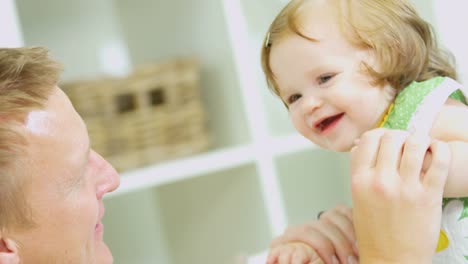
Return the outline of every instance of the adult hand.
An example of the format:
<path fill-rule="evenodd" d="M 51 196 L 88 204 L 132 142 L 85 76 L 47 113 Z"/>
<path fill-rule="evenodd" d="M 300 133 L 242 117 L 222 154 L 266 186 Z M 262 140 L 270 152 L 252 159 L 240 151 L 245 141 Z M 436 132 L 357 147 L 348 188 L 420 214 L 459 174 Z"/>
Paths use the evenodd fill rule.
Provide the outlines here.
<path fill-rule="evenodd" d="M 352 210 L 346 206 L 340 205 L 321 214 L 320 219 L 300 225 L 290 227 L 280 236 L 274 239 L 271 244 L 267 264 L 326 263 L 326 264 L 345 263 L 353 264 L 358 262 L 358 255 L 352 221 Z"/>
<path fill-rule="evenodd" d="M 267 259 L 267 264 L 305 264 L 303 263 L 312 264 L 325 264 L 322 260 L 318 255 L 315 250 L 306 244 L 298 242 L 289 242 L 272 248 Z"/>
<path fill-rule="evenodd" d="M 446 143 L 432 140 L 428 137 L 420 135 L 410 135 L 406 132 L 393 130 L 377 129 L 366 133 L 362 136 L 359 143 L 351 152 L 351 178 L 353 205 L 353 221 L 359 248 L 361 264 L 373 263 L 430 263 L 436 247 L 440 229 L 443 191 L 450 165 L 450 150 Z M 429 150 L 432 154 L 432 159 L 428 162 L 427 169 L 423 169 L 423 163 Z"/>

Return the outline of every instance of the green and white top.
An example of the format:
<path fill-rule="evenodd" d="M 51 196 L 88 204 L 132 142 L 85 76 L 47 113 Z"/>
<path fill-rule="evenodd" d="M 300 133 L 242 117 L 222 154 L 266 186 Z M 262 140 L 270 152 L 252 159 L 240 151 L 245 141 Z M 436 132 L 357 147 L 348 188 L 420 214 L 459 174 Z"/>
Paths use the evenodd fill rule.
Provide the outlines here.
<path fill-rule="evenodd" d="M 420 82 L 414 82 L 400 92 L 393 103 L 388 110 L 388 114 L 384 117 L 380 126 L 384 128 L 406 130 L 412 132 L 418 131 L 419 132 L 429 133 L 436 116 L 449 97 L 467 104 L 468 90 L 460 84 L 450 78 L 444 77 L 437 77 L 426 81 Z M 439 240 L 433 262 L 437 264 L 449 264 L 468 263 L 468 197 L 460 198 L 446 198 L 443 202 L 443 208 L 441 230 Z"/>

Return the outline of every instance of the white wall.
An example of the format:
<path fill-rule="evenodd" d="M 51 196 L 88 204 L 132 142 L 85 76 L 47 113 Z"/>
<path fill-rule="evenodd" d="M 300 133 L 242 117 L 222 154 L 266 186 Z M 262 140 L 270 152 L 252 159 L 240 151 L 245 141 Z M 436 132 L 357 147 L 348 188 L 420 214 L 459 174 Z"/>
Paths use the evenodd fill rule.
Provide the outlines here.
<path fill-rule="evenodd" d="M 164 60 L 175 56 L 196 55 L 201 58 L 202 66 L 201 86 L 202 90 L 202 99 L 209 114 L 208 124 L 213 137 L 214 146 L 224 146 L 247 142 L 249 137 L 240 98 L 239 82 L 236 75 L 231 47 L 223 15 L 222 0 L 169 0 L 165 1 L 143 0 L 115 0 L 115 8 L 122 25 L 122 30 L 128 45 L 131 59 L 134 65 Z"/>
<path fill-rule="evenodd" d="M 18 18 L 15 4 L 15 0 L 0 0 L 0 43 L 0 47 L 18 47 L 23 45 L 23 38 Z"/>
<path fill-rule="evenodd" d="M 17 0 L 18 11 L 24 35 L 24 41 L 26 46 L 38 45 L 50 48 L 54 56 L 65 65 L 64 79 L 90 78 L 109 71 L 109 65 L 116 65 L 116 61 L 104 61 L 100 58 L 109 59 L 109 52 L 121 57 L 118 66 L 127 67 L 122 60 L 126 60 L 126 54 L 119 54 L 119 47 L 125 46 L 120 30 L 120 24 L 115 16 L 112 0 L 102 0 L 98 1 L 90 0 L 69 1 L 57 0 Z"/>
<path fill-rule="evenodd" d="M 466 85 L 468 85 L 468 29 L 467 31 L 468 23 L 468 17 L 467 13 L 468 9 L 468 1 L 464 0 L 434 0 L 433 6 L 435 15 L 434 19 L 436 27 L 442 43 L 446 47 L 454 54 L 457 62 L 459 77 L 462 82 Z"/>
<path fill-rule="evenodd" d="M 168 243 L 173 260 L 172 264 L 233 264 L 236 257 L 249 255 L 262 250 L 269 244 L 270 236 L 266 212 L 261 195 L 256 169 L 252 166 L 245 166 L 220 173 L 216 173 L 174 184 L 166 185 L 159 188 L 157 196 L 162 206 L 161 211 L 164 217 L 165 229 L 168 234 Z"/>
<path fill-rule="evenodd" d="M 462 0 L 433 0 L 429 2 L 426 0 L 412 0 L 412 1 L 422 16 L 433 25 L 437 37 L 441 46 L 451 52 L 455 57 L 457 65 L 457 71 L 459 75 L 459 79 L 463 84 L 468 84 L 468 32 L 467 28 L 468 24 L 468 18 L 467 14 L 468 8 L 468 1 Z"/>
<path fill-rule="evenodd" d="M 277 165 L 289 224 L 301 224 L 315 219 L 318 212 L 332 208 L 339 204 L 345 204 L 351 207 L 351 196 L 349 172 L 349 160 L 347 154 L 321 150 L 313 150 L 293 154 L 278 159 Z"/>
<path fill-rule="evenodd" d="M 128 51 L 127 65 L 158 61 L 171 57 L 198 54 L 202 60 L 203 97 L 209 113 L 210 126 L 216 146 L 232 145 L 249 141 L 241 106 L 238 83 L 220 0 L 169 0 L 165 1 L 143 0 L 102 0 L 98 1 L 88 0 L 71 1 L 55 0 L 17 0 L 26 45 L 44 45 L 50 47 L 56 57 L 66 65 L 65 79 L 90 77 L 108 70 L 102 62 L 102 48 L 111 47 L 110 56 L 117 54 L 124 62 Z M 110 242 L 117 263 L 174 263 L 213 263 L 203 261 L 208 248 L 214 251 L 213 259 L 222 258 L 234 249 L 241 251 L 245 242 L 245 248 L 264 249 L 268 243 L 268 230 L 258 185 L 255 168 L 249 166 L 222 173 L 203 177 L 109 200 L 106 220 L 106 240 Z M 287 207 L 288 219 L 291 223 L 298 223 L 315 217 L 316 211 L 337 203 L 349 201 L 349 184 L 346 171 L 346 157 L 323 152 L 307 152 L 278 159 L 278 169 Z M 452 12 L 462 10 L 460 0 L 442 0 L 453 4 L 454 10 L 442 9 L 436 12 L 425 0 L 414 0 L 422 15 L 431 22 L 444 16 L 444 23 L 436 24 L 446 46 L 452 47 L 460 60 L 460 66 L 466 65 L 466 38 L 459 39 L 465 32 L 454 30 L 468 24 L 462 15 L 451 16 Z M 262 38 L 268 24 L 280 7 L 279 1 L 247 1 L 243 1 L 249 22 L 253 48 L 259 50 Z M 260 73 L 258 89 L 263 89 L 268 108 L 270 129 L 277 135 L 291 132 L 292 128 L 286 125 L 287 114 L 281 103 L 268 93 Z M 122 253 L 119 249 L 130 242 L 136 248 L 132 251 L 135 256 Z M 218 229 L 220 234 L 231 234 L 213 240 L 213 235 Z M 119 47 L 128 48 L 124 53 L 119 55 Z M 259 58 L 253 58 L 252 63 L 259 65 Z M 247 240 L 254 233 L 257 239 Z M 199 256 L 191 261 L 187 256 Z M 3 14 L 0 9 L 0 23 Z M 118 230 L 112 234 L 108 230 Z M 195 231 L 191 226 L 199 227 Z"/>
<path fill-rule="evenodd" d="M 105 216 L 103 222 L 105 226 L 104 239 L 110 248 L 114 257 L 114 264 L 152 264 L 156 263 L 169 264 L 173 263 L 169 251 L 167 240 L 168 231 L 163 222 L 163 217 L 159 200 L 152 189 L 134 193 L 123 196 L 105 200 L 106 210 Z"/>

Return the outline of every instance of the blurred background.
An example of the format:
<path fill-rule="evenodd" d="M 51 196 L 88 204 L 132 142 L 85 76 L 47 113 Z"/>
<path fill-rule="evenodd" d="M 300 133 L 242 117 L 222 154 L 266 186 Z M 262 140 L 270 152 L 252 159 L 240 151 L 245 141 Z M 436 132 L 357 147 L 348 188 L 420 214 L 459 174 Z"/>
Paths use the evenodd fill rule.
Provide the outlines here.
<path fill-rule="evenodd" d="M 214 264 L 235 263 L 245 257 L 258 254 L 267 249 L 270 240 L 288 225 L 301 223 L 315 218 L 317 213 L 338 203 L 350 204 L 347 155 L 320 150 L 300 137 L 293 129 L 281 102 L 268 91 L 261 71 L 259 51 L 269 24 L 287 1 L 275 0 L 102 0 L 98 1 L 86 0 L 0 0 L 1 46 L 39 45 L 48 47 L 55 58 L 64 63 L 65 69 L 61 85 L 87 123 L 93 147 L 113 163 L 121 173 L 122 183 L 119 190 L 106 198 L 105 239 L 110 246 L 117 264 L 150 263 L 185 264 Z M 466 1 L 458 0 L 437 1 L 413 0 L 422 16 L 433 23 L 442 41 L 456 56 L 462 81 L 468 81 L 468 39 L 464 28 L 468 23 L 465 13 L 468 8 Z"/>

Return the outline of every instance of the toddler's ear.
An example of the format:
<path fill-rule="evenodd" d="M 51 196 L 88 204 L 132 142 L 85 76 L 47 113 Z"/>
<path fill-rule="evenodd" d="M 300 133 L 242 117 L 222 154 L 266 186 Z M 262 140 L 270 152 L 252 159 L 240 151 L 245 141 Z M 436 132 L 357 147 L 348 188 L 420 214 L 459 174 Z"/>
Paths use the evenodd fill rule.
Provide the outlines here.
<path fill-rule="evenodd" d="M 18 252 L 18 248 L 16 244 L 13 240 L 6 238 L 0 237 L 0 264 L 19 264 L 20 260 Z"/>

